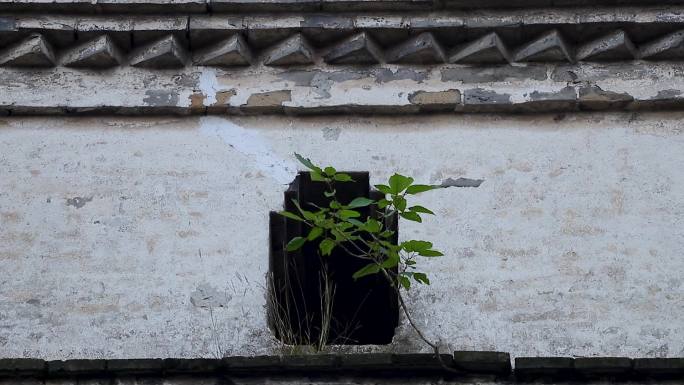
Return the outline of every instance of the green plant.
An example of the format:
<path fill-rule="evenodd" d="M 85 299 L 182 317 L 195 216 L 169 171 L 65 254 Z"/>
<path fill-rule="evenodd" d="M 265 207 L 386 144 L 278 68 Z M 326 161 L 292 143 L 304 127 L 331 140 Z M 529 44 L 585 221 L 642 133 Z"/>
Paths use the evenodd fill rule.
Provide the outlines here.
<path fill-rule="evenodd" d="M 353 278 L 358 280 L 373 274 L 382 274 L 397 290 L 400 304 L 410 324 L 422 340 L 428 344 L 438 353 L 438 346 L 427 339 L 413 321 L 407 308 L 400 289 L 410 290 L 412 283 L 430 285 L 430 280 L 427 274 L 420 270 L 419 259 L 441 257 L 442 253 L 434 248 L 432 243 L 424 240 L 409 240 L 396 244 L 391 241 L 395 233 L 389 229 L 393 227 L 387 224 L 400 218 L 421 223 L 424 215 L 435 215 L 430 209 L 419 205 L 409 205 L 408 201 L 411 196 L 442 187 L 415 183 L 413 178 L 398 174 L 392 175 L 386 184 L 375 185 L 375 188 L 384 194 L 384 198 L 375 201 L 366 197 L 356 197 L 348 202 L 342 202 L 338 199 L 336 184 L 354 182 L 349 174 L 339 172 L 333 167 L 319 167 L 310 160 L 295 153 L 296 158 L 308 169 L 312 181 L 326 184 L 324 194 L 328 199 L 328 207 L 303 207 L 298 201 L 292 200 L 298 212 L 281 211 L 280 215 L 308 225 L 308 235 L 290 239 L 286 247 L 287 251 L 295 251 L 301 248 L 308 242 L 316 243 L 319 254 L 323 257 L 330 256 L 334 249 L 341 248 L 349 255 L 367 261 L 365 266 L 353 274 Z M 359 209 L 376 204 L 379 210 L 383 210 L 381 221 L 370 216 L 363 218 Z"/>
<path fill-rule="evenodd" d="M 283 211 L 279 213 L 287 218 L 306 223 L 310 228 L 307 237 L 295 237 L 287 243 L 287 251 L 299 250 L 306 242 L 318 242 L 318 248 L 322 256 L 329 256 L 335 247 L 342 247 L 349 255 L 369 261 L 366 266 L 354 273 L 353 278 L 358 279 L 368 275 L 382 273 L 394 284 L 410 290 L 411 281 L 428 285 L 430 281 L 426 273 L 418 271 L 417 258 L 421 257 L 432 258 L 444 255 L 439 251 L 434 249 L 432 243 L 424 240 L 409 240 L 396 245 L 389 241 L 395 233 L 383 227 L 383 222 L 370 217 L 361 218 L 361 213 L 356 209 L 376 204 L 380 210 L 384 210 L 384 219 L 395 220 L 396 216 L 415 222 L 422 222 L 421 214 L 435 215 L 432 211 L 420 205 L 409 206 L 407 197 L 442 187 L 433 185 L 415 184 L 413 178 L 397 174 L 391 176 L 387 184 L 375 185 L 375 188 L 385 194 L 385 198 L 375 201 L 365 197 L 357 197 L 345 204 L 337 199 L 336 183 L 354 182 L 348 174 L 338 172 L 332 167 L 321 168 L 299 154 L 295 154 L 298 160 L 310 170 L 311 180 L 327 184 L 325 195 L 329 200 L 329 207 L 315 207 L 313 211 L 305 209 L 295 199 L 294 203 L 298 210 L 297 213 Z M 390 272 L 395 267 L 400 267 L 395 275 Z"/>

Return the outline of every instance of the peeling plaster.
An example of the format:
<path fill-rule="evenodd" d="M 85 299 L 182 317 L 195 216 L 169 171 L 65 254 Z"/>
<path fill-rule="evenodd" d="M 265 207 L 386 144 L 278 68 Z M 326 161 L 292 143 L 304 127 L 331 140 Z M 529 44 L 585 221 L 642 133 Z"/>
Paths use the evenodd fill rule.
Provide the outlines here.
<path fill-rule="evenodd" d="M 72 206 L 78 209 L 84 207 L 87 203 L 92 201 L 94 197 L 90 196 L 92 197 L 76 197 L 67 199 L 66 204 L 68 206 Z"/>
<path fill-rule="evenodd" d="M 328 141 L 337 141 L 339 138 L 341 132 L 341 128 L 337 127 L 323 127 L 322 130 L 324 139 Z"/>
<path fill-rule="evenodd" d="M 145 92 L 146 97 L 143 99 L 143 103 L 148 106 L 177 106 L 179 101 L 179 97 L 178 93 L 172 91 L 162 90 L 149 90 Z"/>
<path fill-rule="evenodd" d="M 297 171 L 296 165 L 290 160 L 283 159 L 275 153 L 267 141 L 254 130 L 249 130 L 239 126 L 232 121 L 218 117 L 209 116 L 200 118 L 200 133 L 207 136 L 218 136 L 224 143 L 248 157 L 255 163 L 257 168 L 280 183 L 287 184 L 291 182 L 296 175 Z"/>
<path fill-rule="evenodd" d="M 288 102 L 291 101 L 291 90 L 280 90 L 276 91 L 260 93 L 255 93 L 249 96 L 247 101 L 246 106 L 255 107 L 273 107 L 282 106 L 284 102 Z"/>
<path fill-rule="evenodd" d="M 190 300 L 193 306 L 203 308 L 224 307 L 228 306 L 232 299 L 232 296 L 226 292 L 220 291 L 208 284 L 204 283 L 204 284 L 199 285 L 195 291 L 191 293 Z"/>
<path fill-rule="evenodd" d="M 399 69 L 394 72 L 389 69 L 380 69 L 375 75 L 375 83 L 384 83 L 392 81 L 405 80 L 412 80 L 420 84 L 429 77 L 429 71 L 420 71 L 408 69 Z"/>
<path fill-rule="evenodd" d="M 213 105 L 217 102 L 216 95 L 217 91 L 222 88 L 219 86 L 216 74 L 216 69 L 209 67 L 203 67 L 201 72 L 199 78 L 198 86 L 200 91 L 206 96 L 205 102 L 205 106 Z"/>
<path fill-rule="evenodd" d="M 455 179 L 449 178 L 443 181 L 440 186 L 445 188 L 452 187 L 473 187 L 477 188 L 485 181 L 481 179 L 475 179 L 465 178 L 461 178 Z"/>

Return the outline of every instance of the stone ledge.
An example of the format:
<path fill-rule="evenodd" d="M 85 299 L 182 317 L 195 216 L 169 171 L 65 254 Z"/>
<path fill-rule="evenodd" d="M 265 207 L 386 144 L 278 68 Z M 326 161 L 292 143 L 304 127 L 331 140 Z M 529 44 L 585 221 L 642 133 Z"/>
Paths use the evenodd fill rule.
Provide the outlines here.
<path fill-rule="evenodd" d="M 619 377 L 631 375 L 633 364 L 632 359 L 624 357 L 583 357 L 581 358 L 576 358 L 574 362 L 574 368 L 577 373 L 581 375 L 593 377 L 598 376 L 612 376 Z"/>
<path fill-rule="evenodd" d="M 467 372 L 484 373 L 501 374 L 506 375 L 512 371 L 510 354 L 502 352 L 472 351 L 456 351 L 454 354 L 454 366 L 459 369 Z"/>
<path fill-rule="evenodd" d="M 144 374 L 159 373 L 163 371 L 164 367 L 164 360 L 160 359 L 111 359 L 106 362 L 107 371 L 112 373 L 140 374 Z"/>
<path fill-rule="evenodd" d="M 5 358 L 0 360 L 0 377 L 5 376 L 37 376 L 45 373 L 47 366 L 45 360 L 25 358 Z"/>
<path fill-rule="evenodd" d="M 236 374 L 273 373 L 332 372 L 330 371 L 371 373 L 378 372 L 387 373 L 391 372 L 402 373 L 442 373 L 446 370 L 433 354 L 368 354 L 335 355 L 331 354 L 279 356 L 229 357 L 221 359 L 142 359 L 88 360 L 80 359 L 61 361 L 46 361 L 38 359 L 0 359 L 0 377 L 32 377 L 47 378 L 121 376 L 128 375 L 175 375 L 231 373 Z M 442 354 L 441 361 L 449 367 L 453 367 L 452 355 Z"/>
<path fill-rule="evenodd" d="M 528 380 L 540 378 L 568 378 L 572 376 L 574 368 L 574 359 L 569 357 L 515 357 L 515 374 L 517 379 L 524 380 Z"/>
<path fill-rule="evenodd" d="M 457 351 L 452 355 L 442 355 L 442 362 L 450 369 L 446 370 L 433 354 L 392 354 L 388 353 L 303 355 L 283 356 L 226 357 L 222 359 L 137 359 L 45 361 L 38 359 L 0 359 L 0 378 L 24 377 L 43 378 L 60 378 L 111 377 L 137 375 L 175 376 L 192 375 L 228 375 L 251 376 L 295 374 L 341 374 L 363 376 L 409 375 L 476 376 L 495 375 L 503 379 L 515 374 L 509 381 L 519 381 L 523 382 L 547 378 L 580 381 L 604 378 L 628 380 L 649 378 L 668 379 L 684 378 L 684 358 L 652 358 L 596 357 L 575 359 L 567 357 L 519 357 L 515 359 L 515 368 L 511 373 L 510 354 L 501 352 L 471 351 Z"/>
<path fill-rule="evenodd" d="M 634 371 L 640 375 L 656 377 L 662 376 L 665 377 L 678 377 L 684 379 L 684 358 L 638 358 L 634 360 Z"/>
<path fill-rule="evenodd" d="M 75 376 L 96 376 L 104 374 L 107 370 L 107 364 L 106 360 L 98 359 L 93 360 L 79 359 L 73 359 L 75 360 L 57 361 L 47 361 L 47 376 L 52 377 Z"/>

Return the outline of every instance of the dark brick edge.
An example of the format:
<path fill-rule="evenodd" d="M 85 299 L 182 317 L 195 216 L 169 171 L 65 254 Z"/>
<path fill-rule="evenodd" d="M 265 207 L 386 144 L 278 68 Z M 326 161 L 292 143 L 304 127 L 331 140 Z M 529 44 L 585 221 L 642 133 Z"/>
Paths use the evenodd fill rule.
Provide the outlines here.
<path fill-rule="evenodd" d="M 0 359 L 0 378 L 13 377 L 53 378 L 68 377 L 111 377 L 127 375 L 145 375 L 168 376 L 193 374 L 216 375 L 220 374 L 257 376 L 272 373 L 278 374 L 315 373 L 345 373 L 359 376 L 370 375 L 407 375 L 481 376 L 485 375 L 513 379 L 520 382 L 549 378 L 575 379 L 579 380 L 596 378 L 629 379 L 655 378 L 660 379 L 684 379 L 684 358 L 652 358 L 600 357 L 575 358 L 567 357 L 515 357 L 515 370 L 511 366 L 510 354 L 502 352 L 476 351 L 457 351 L 452 355 L 442 354 L 442 362 L 450 369 L 446 370 L 434 354 L 393 354 L 383 353 L 361 354 L 333 354 L 278 356 L 227 357 L 222 359 L 110 359 L 51 361 L 26 358 L 10 358 Z"/>
<path fill-rule="evenodd" d="M 576 358 L 566 357 L 516 357 L 514 374 L 517 380 L 523 381 L 545 379 L 575 379 L 579 380 L 586 379 L 606 378 L 618 380 L 645 379 L 649 378 L 660 379 L 684 379 L 684 358 L 641 358 L 635 359 L 624 357 L 580 357 Z"/>
<path fill-rule="evenodd" d="M 572 7 L 601 6 L 605 7 L 626 6 L 653 5 L 651 0 L 532 0 L 522 1 L 496 0 L 483 0 L 475 3 L 470 0 L 268 0 L 257 2 L 250 0 L 188 0 L 174 3 L 154 2 L 128 3 L 124 0 L 107 0 L 94 2 L 82 2 L 38 3 L 22 1 L 7 2 L 0 4 L 0 12 L 41 12 L 87 14 L 106 14 L 117 13 L 140 14 L 199 14 L 222 13 L 265 12 L 348 12 L 368 11 L 377 12 L 399 11 L 404 12 L 426 10 L 434 11 L 445 10 L 495 9 L 557 8 Z M 680 5 L 679 0 L 661 0 L 659 5 Z"/>

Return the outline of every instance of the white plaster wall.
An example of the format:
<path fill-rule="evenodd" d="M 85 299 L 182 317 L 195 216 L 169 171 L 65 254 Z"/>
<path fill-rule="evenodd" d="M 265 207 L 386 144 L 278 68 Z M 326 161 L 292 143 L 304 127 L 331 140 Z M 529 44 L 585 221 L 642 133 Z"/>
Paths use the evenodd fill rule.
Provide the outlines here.
<path fill-rule="evenodd" d="M 453 349 L 495 349 L 522 355 L 623 355 L 637 357 L 684 356 L 684 177 L 684 113 L 652 113 L 519 117 L 473 116 L 360 117 L 130 118 L 7 118 L 0 120 L 0 357 L 80 358 L 159 357 L 209 357 L 226 354 L 259 354 L 279 351 L 265 324 L 264 276 L 267 270 L 268 211 L 282 207 L 282 193 L 298 168 L 291 154 L 296 151 L 343 170 L 368 170 L 376 183 L 398 170 L 428 184 L 463 176 L 486 180 L 479 189 L 450 188 L 424 194 L 419 200 L 439 214 L 422 225 L 401 223 L 401 238 L 419 237 L 432 240 L 447 256 L 424 263 L 435 283 L 409 294 L 409 303 L 422 327 Z M 427 351 L 409 328 L 402 326 L 393 345 L 375 350 Z M 195 306 L 204 293 L 213 294 L 211 309 Z"/>

